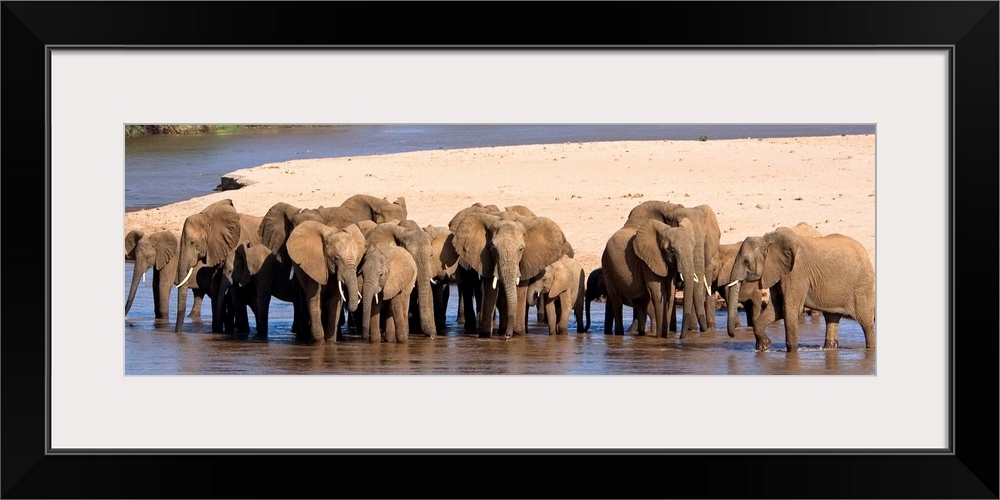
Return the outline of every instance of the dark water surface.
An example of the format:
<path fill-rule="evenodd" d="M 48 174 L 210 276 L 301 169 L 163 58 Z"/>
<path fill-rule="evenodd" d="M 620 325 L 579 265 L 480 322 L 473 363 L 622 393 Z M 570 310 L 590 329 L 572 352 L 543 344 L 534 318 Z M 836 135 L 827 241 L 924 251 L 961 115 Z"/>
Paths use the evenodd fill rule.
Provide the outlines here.
<path fill-rule="evenodd" d="M 424 150 L 571 142 L 627 140 L 698 140 L 702 134 L 712 139 L 813 136 L 875 133 L 875 125 L 799 125 L 779 124 L 745 125 L 736 124 L 594 125 L 426 125 L 362 125 L 255 129 L 242 129 L 234 132 L 138 136 L 125 139 L 124 165 L 125 205 L 128 209 L 159 206 L 209 194 L 220 182 L 220 177 L 233 171 L 269 163 L 300 159 L 386 154 Z"/>
<path fill-rule="evenodd" d="M 839 326 L 840 349 L 822 350 L 825 332 L 822 316 L 800 316 L 800 351 L 786 354 L 781 321 L 767 328 L 773 343 L 771 352 L 756 353 L 751 329 L 741 328 L 734 339 L 727 336 L 725 310 L 716 313 L 717 330 L 694 334 L 681 341 L 674 332 L 664 339 L 633 335 L 608 336 L 603 333 L 604 303 L 593 302 L 591 333 L 576 333 L 576 320 L 571 318 L 569 335 L 549 336 L 545 325 L 531 321 L 528 334 L 505 342 L 502 338 L 479 339 L 477 335 L 464 333 L 463 326 L 455 324 L 457 309 L 455 288 L 449 306 L 447 332 L 434 340 L 412 333 L 407 344 L 370 344 L 350 334 L 340 343 L 312 346 L 296 343 L 290 329 L 292 321 L 292 304 L 272 300 L 268 342 L 232 339 L 229 335 L 211 333 L 211 303 L 206 299 L 202 307 L 203 322 L 186 321 L 180 334 L 172 333 L 177 297 L 172 293 L 170 321 L 156 323 L 152 313 L 151 270 L 137 292 L 131 312 L 124 322 L 125 375 L 160 375 L 193 374 L 201 375 L 358 374 L 402 375 L 407 374 L 452 375 L 472 374 L 547 375 L 870 375 L 876 374 L 876 350 L 864 350 L 864 338 L 859 324 L 845 317 Z M 123 305 L 132 275 L 132 263 L 124 263 Z M 256 322 L 250 312 L 251 334 Z M 528 315 L 534 321 L 534 309 Z"/>

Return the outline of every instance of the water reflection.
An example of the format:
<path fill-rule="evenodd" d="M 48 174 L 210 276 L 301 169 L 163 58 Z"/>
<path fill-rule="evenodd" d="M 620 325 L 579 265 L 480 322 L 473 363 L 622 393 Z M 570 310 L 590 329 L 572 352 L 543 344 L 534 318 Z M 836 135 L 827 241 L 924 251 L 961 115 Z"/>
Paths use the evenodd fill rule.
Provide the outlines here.
<path fill-rule="evenodd" d="M 125 374 L 278 374 L 389 375 L 412 374 L 443 375 L 483 374 L 500 375 L 872 375 L 876 374 L 876 352 L 864 349 L 864 336 L 858 324 L 845 318 L 840 325 L 840 349 L 823 350 L 825 329 L 822 317 L 800 317 L 800 350 L 796 353 L 785 353 L 784 332 L 780 321 L 767 329 L 773 343 L 771 352 L 754 353 L 754 339 L 751 328 L 739 328 L 732 339 L 725 333 L 725 311 L 717 311 L 716 320 L 724 329 L 692 333 L 682 341 L 675 332 L 662 339 L 635 335 L 611 336 L 603 335 L 604 303 L 592 304 L 592 333 L 549 336 L 545 324 L 534 322 L 534 313 L 530 314 L 529 333 L 505 342 L 502 338 L 482 339 L 454 323 L 457 304 L 450 304 L 448 330 L 433 340 L 415 333 L 406 344 L 383 343 L 369 344 L 356 335 L 346 335 L 342 342 L 320 346 L 299 345 L 290 331 L 292 320 L 291 304 L 272 301 L 269 338 L 266 342 L 234 339 L 227 335 L 211 333 L 210 321 L 193 321 L 186 317 L 182 334 L 173 333 L 172 324 L 154 322 L 150 287 L 139 287 L 134 308 L 124 323 Z M 575 333 L 575 323 L 571 318 L 570 330 Z M 256 326 L 251 314 L 251 328 Z"/>

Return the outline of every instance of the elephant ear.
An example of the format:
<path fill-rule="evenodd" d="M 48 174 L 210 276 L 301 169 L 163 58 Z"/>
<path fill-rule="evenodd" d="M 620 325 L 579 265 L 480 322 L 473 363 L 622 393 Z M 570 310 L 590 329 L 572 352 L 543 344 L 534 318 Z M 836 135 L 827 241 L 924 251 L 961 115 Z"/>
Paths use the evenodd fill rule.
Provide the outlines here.
<path fill-rule="evenodd" d="M 520 264 L 520 270 L 522 278 L 529 278 L 538 275 L 549 265 L 557 261 L 563 254 L 567 241 L 560 227 L 550 219 L 545 217 L 523 218 L 522 223 L 526 229 L 524 241 L 525 245 Z"/>
<path fill-rule="evenodd" d="M 782 231 L 776 231 L 765 235 L 766 249 L 766 254 L 761 275 L 761 289 L 768 288 L 773 286 L 792 269 L 798 249 L 797 242 Z"/>
<path fill-rule="evenodd" d="M 161 270 L 170 262 L 175 260 L 178 256 L 179 250 L 179 243 L 177 238 L 170 230 L 152 234 L 154 246 L 156 249 L 155 270 Z"/>
<path fill-rule="evenodd" d="M 735 263 L 735 259 L 739 248 L 739 244 L 732 245 L 724 245 L 720 246 L 719 259 L 719 266 L 717 269 L 717 280 L 721 287 L 724 282 L 729 280 Z"/>
<path fill-rule="evenodd" d="M 225 261 L 229 253 L 234 250 L 240 239 L 243 227 L 239 215 L 233 206 L 231 200 L 226 199 L 212 204 L 194 217 L 202 216 L 207 227 L 207 244 L 206 265 L 215 266 Z"/>
<path fill-rule="evenodd" d="M 125 260 L 135 260 L 135 250 L 140 239 L 141 240 L 144 234 L 141 230 L 132 230 L 125 236 Z"/>
<path fill-rule="evenodd" d="M 440 263 L 442 269 L 436 269 L 436 273 L 449 275 L 454 273 L 458 264 L 459 256 L 454 244 L 454 236 L 448 229 L 429 226 L 425 229 L 432 237 L 432 258 L 436 264 Z"/>
<path fill-rule="evenodd" d="M 364 235 L 366 242 L 366 246 L 373 246 L 379 244 L 398 244 L 398 234 L 404 233 L 405 229 L 399 228 L 398 221 L 391 221 L 378 224 L 372 229 Z"/>
<path fill-rule="evenodd" d="M 663 255 L 663 249 L 664 243 L 670 244 L 664 241 L 663 235 L 670 227 L 658 220 L 649 220 L 641 226 L 633 239 L 633 249 L 636 254 L 649 268 L 652 272 L 658 276 L 665 277 L 668 275 L 668 266 L 666 260 Z"/>
<path fill-rule="evenodd" d="M 574 276 L 570 264 L 571 259 L 564 257 L 558 262 L 547 267 L 545 273 L 547 277 L 551 271 L 551 281 L 549 285 L 549 296 L 556 296 L 569 290 L 574 284 L 574 279 L 578 279 L 580 276 Z"/>
<path fill-rule="evenodd" d="M 490 226 L 500 220 L 499 216 L 483 213 L 470 213 L 461 220 L 456 229 L 453 243 L 459 258 L 459 264 L 465 267 L 473 269 L 482 275 L 486 271 L 493 272 L 494 264 L 491 253 L 487 247 L 487 231 Z"/>
<path fill-rule="evenodd" d="M 325 256 L 325 239 L 333 234 L 334 229 L 314 221 L 306 221 L 293 229 L 286 244 L 289 255 L 292 259 L 308 276 L 321 285 L 325 285 L 328 281 L 329 271 Z"/>
<path fill-rule="evenodd" d="M 398 223 L 399 226 L 406 229 L 410 231 L 422 231 L 418 224 L 414 221 L 409 219 L 405 219 Z"/>
<path fill-rule="evenodd" d="M 279 202 L 272 206 L 264 216 L 258 230 L 261 242 L 275 254 L 279 254 L 280 250 L 284 245 L 291 231 L 294 227 L 292 221 L 292 217 L 301 212 L 302 209 L 284 202 Z"/>

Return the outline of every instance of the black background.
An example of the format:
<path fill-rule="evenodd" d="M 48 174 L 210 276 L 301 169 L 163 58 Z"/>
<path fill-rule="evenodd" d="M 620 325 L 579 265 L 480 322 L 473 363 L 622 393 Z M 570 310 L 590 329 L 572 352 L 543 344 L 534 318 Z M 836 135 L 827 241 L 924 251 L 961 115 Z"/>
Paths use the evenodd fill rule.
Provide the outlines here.
<path fill-rule="evenodd" d="M 794 498 L 998 498 L 998 335 L 982 335 L 996 327 L 998 179 L 998 66 L 998 2 L 676 2 L 441 3 L 209 2 L 2 2 L 2 171 L 5 189 L 2 256 L 7 286 L 2 288 L 2 380 L 2 493 L 4 498 L 212 498 L 411 497 Z M 45 304 L 50 281 L 42 278 L 48 249 L 41 213 L 46 217 L 46 45 L 336 46 L 345 45 L 571 46 L 761 46 L 800 47 L 953 47 L 953 162 L 950 175 L 952 355 L 953 453 L 705 453 L 507 453 L 303 454 L 290 450 L 289 454 L 136 454 L 46 455 Z M 656 423 L 685 432 L 698 431 L 697 412 L 677 411 Z M 335 418 L 316 432 L 362 432 L 359 418 Z M 816 423 L 816 432 L 848 433 L 865 420 L 861 414 L 855 422 Z M 483 433 L 496 425 L 519 425 L 524 416 L 483 419 Z M 651 425 L 624 413 L 617 422 L 597 422 L 593 425 Z M 751 415 L 733 419 L 755 433 Z M 986 244 L 984 260 L 973 256 L 970 249 Z M 447 425 L 449 415 L 438 415 L 433 425 Z"/>

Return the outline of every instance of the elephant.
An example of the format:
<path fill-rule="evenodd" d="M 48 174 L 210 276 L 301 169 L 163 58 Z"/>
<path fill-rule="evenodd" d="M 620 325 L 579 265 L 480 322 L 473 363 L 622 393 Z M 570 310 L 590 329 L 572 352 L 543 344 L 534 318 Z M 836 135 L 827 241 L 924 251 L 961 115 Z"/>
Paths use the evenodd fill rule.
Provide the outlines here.
<path fill-rule="evenodd" d="M 418 278 L 418 265 L 410 253 L 400 246 L 386 243 L 379 243 L 367 248 L 360 267 L 361 295 L 361 334 L 363 339 L 377 344 L 383 337 L 379 331 L 381 310 L 391 311 L 391 318 L 387 318 L 386 341 L 404 343 L 408 341 L 410 297 Z"/>
<path fill-rule="evenodd" d="M 760 315 L 763 304 L 763 295 L 756 282 L 742 281 L 738 294 L 738 302 L 743 305 L 746 318 L 746 325 L 752 328 L 756 318 Z M 724 285 L 731 272 L 737 256 L 741 243 L 720 245 L 720 266 L 715 283 Z M 737 315 L 735 327 L 739 327 L 739 319 Z M 720 289 L 720 293 L 725 297 L 725 292 Z"/>
<path fill-rule="evenodd" d="M 293 272 L 304 292 L 310 319 L 311 339 L 303 339 L 315 343 L 323 343 L 328 340 L 335 342 L 342 310 L 345 302 L 348 312 L 356 311 L 361 292 L 358 283 L 358 267 L 366 249 L 366 240 L 357 225 L 352 224 L 343 229 L 328 226 L 315 221 L 305 221 L 296 226 L 291 232 L 286 243 L 287 252 L 293 263 Z M 324 304 L 328 304 L 326 325 L 322 322 Z M 327 286 L 331 279 L 337 283 L 337 292 Z"/>
<path fill-rule="evenodd" d="M 695 255 L 702 252 L 702 244 L 696 240 L 691 220 L 683 217 L 675 228 L 655 219 L 650 219 L 637 231 L 631 248 L 639 259 L 644 263 L 643 276 L 651 302 L 650 306 L 653 311 L 652 332 L 654 336 L 666 336 L 670 326 L 676 324 L 676 316 L 674 312 L 675 278 L 679 278 L 681 282 L 692 281 L 697 283 L 684 291 L 683 312 L 685 321 L 693 313 L 698 315 L 698 324 L 705 324 L 705 319 L 701 317 L 706 311 L 695 307 L 694 300 L 695 294 L 687 293 L 692 289 L 701 289 L 695 265 Z M 679 328 L 679 337 L 683 339 L 687 334 L 686 328 Z M 628 248 L 626 254 L 628 259 Z"/>
<path fill-rule="evenodd" d="M 292 278 L 293 263 L 288 254 L 286 243 L 291 231 L 304 221 L 315 221 L 329 226 L 343 229 L 349 225 L 360 222 L 357 215 L 347 208 L 337 207 L 302 208 L 283 202 L 278 202 L 272 206 L 264 216 L 258 230 L 261 242 L 269 248 L 275 257 L 273 274 L 277 277 L 288 276 L 280 280 L 282 287 L 287 282 L 291 287 L 294 318 L 291 330 L 297 334 L 311 334 L 308 312 L 304 293 L 297 280 Z M 282 288 L 279 293 L 286 293 Z"/>
<path fill-rule="evenodd" d="M 585 333 L 585 327 L 583 319 L 585 280 L 585 275 L 582 265 L 574 259 L 564 255 L 558 260 L 544 269 L 541 275 L 529 284 L 527 290 L 528 305 L 535 305 L 537 300 L 541 302 L 540 307 L 544 307 L 546 324 L 550 335 L 568 333 L 568 321 L 571 310 L 575 315 L 577 333 Z"/>
<path fill-rule="evenodd" d="M 721 233 L 715 213 L 707 204 L 689 208 L 679 204 L 660 201 L 647 201 L 641 203 L 632 209 L 623 227 L 631 227 L 637 230 L 648 220 L 653 219 L 659 220 L 671 226 L 676 226 L 683 217 L 691 220 L 696 240 L 702 243 L 703 252 L 695 252 L 695 263 L 697 279 L 691 279 L 701 286 L 685 288 L 685 293 L 693 293 L 694 306 L 699 311 L 697 327 L 702 332 L 715 327 L 715 302 L 712 296 L 711 281 L 708 277 L 715 275 L 715 271 L 719 266 L 718 248 L 720 243 Z M 696 328 L 693 314 L 690 322 L 683 325 L 684 330 Z"/>
<path fill-rule="evenodd" d="M 755 282 L 745 281 L 741 283 L 738 302 L 743 305 L 747 326 L 752 328 L 754 324 L 754 319 L 759 316 L 764 305 L 764 300 L 762 291 Z M 728 280 L 735 262 L 737 253 L 742 242 L 730 244 L 720 245 L 720 265 L 714 278 L 713 289 L 717 289 L 722 297 L 726 298 L 726 292 L 722 287 Z M 803 237 L 821 237 L 822 233 L 805 222 L 801 222 L 790 229 Z M 735 326 L 740 327 L 738 314 Z"/>
<path fill-rule="evenodd" d="M 248 306 L 254 314 L 256 322 L 256 330 L 255 339 L 264 340 L 268 338 L 268 320 L 271 297 L 294 304 L 303 297 L 301 285 L 278 260 L 278 255 L 274 254 L 265 244 L 236 246 L 229 276 L 238 292 L 233 295 L 239 299 L 234 305 L 237 311 L 245 311 Z M 304 307 L 295 307 L 294 312 L 294 323 L 301 325 L 308 325 L 308 310 Z M 301 301 L 302 306 L 306 305 Z"/>
<path fill-rule="evenodd" d="M 605 306 L 605 314 L 604 333 L 621 335 L 625 333 L 622 315 L 623 306 L 631 304 L 636 320 L 637 332 L 646 332 L 646 316 L 655 316 L 649 308 L 651 298 L 645 280 L 645 265 L 635 254 L 633 247 L 637 227 L 624 227 L 613 233 L 609 239 L 602 254 L 601 263 L 602 274 L 607 294 L 607 302 Z"/>
<path fill-rule="evenodd" d="M 263 218 L 237 212 L 230 199 L 224 199 L 210 205 L 197 214 L 191 215 L 185 219 L 180 239 L 179 256 L 175 285 L 178 289 L 178 310 L 175 328 L 176 334 L 181 332 L 186 299 L 187 284 L 199 261 L 209 268 L 221 269 L 237 246 L 244 243 L 257 244 L 261 242 L 257 229 Z M 224 323 L 224 311 L 227 292 L 232 283 L 223 277 L 221 272 L 217 272 L 213 278 L 210 293 L 212 301 L 212 331 L 219 333 L 226 331 L 227 327 Z M 234 327 L 240 331 L 249 331 L 249 324 L 238 324 Z"/>
<path fill-rule="evenodd" d="M 458 255 L 454 248 L 452 233 L 446 228 L 430 226 L 425 230 L 419 227 L 414 221 L 392 221 L 380 224 L 365 236 L 369 247 L 381 243 L 393 243 L 407 250 L 416 262 L 417 268 L 417 281 L 413 296 L 414 313 L 411 318 L 411 330 L 421 330 L 427 337 L 435 338 L 437 333 L 445 328 L 444 312 L 446 301 L 447 280 L 454 274 L 458 261 Z"/>
<path fill-rule="evenodd" d="M 505 339 L 509 339 L 516 333 L 521 334 L 526 333 L 526 291 L 528 283 L 538 275 L 548 266 L 564 255 L 573 256 L 573 249 L 558 224 L 545 217 L 525 217 L 506 211 L 498 215 L 486 213 L 472 213 L 463 218 L 455 231 L 454 245 L 459 257 L 460 265 L 473 269 L 483 278 L 484 300 L 479 312 L 479 337 L 488 338 L 492 336 L 494 307 L 500 309 L 500 327 Z M 498 296 L 503 299 L 498 305 Z M 496 289 L 499 281 L 500 290 Z"/>
<path fill-rule="evenodd" d="M 607 300 L 607 289 L 604 280 L 602 268 L 598 267 L 590 272 L 587 279 L 585 290 L 585 309 L 586 323 L 584 331 L 589 333 L 591 324 L 591 308 L 590 303 L 600 299 Z M 633 308 L 633 320 L 626 332 L 631 333 L 638 333 L 639 313 L 637 309 Z M 623 299 L 623 305 L 633 307 L 630 300 Z"/>
<path fill-rule="evenodd" d="M 728 285 L 728 335 L 735 337 L 736 305 L 738 301 L 739 286 L 743 281 L 757 282 L 760 289 L 769 289 L 771 302 L 754 321 L 755 351 L 764 352 L 772 345 L 765 331 L 767 325 L 784 318 L 786 351 L 793 352 L 798 349 L 798 316 L 805 306 L 823 312 L 826 325 L 825 349 L 839 348 L 837 332 L 841 316 L 848 316 L 858 321 L 864 333 L 866 350 L 875 348 L 874 316 L 875 312 L 875 276 L 874 267 L 865 249 L 857 240 L 839 233 L 820 237 L 802 237 L 790 228 L 781 227 L 762 236 L 751 236 L 744 239 L 737 254 Z"/>
<path fill-rule="evenodd" d="M 170 291 L 176 271 L 178 260 L 178 239 L 171 231 L 161 231 L 145 236 L 144 232 L 139 230 L 132 230 L 125 236 L 125 259 L 134 261 L 132 279 L 125 307 L 125 316 L 130 312 L 141 277 L 143 280 L 147 270 L 153 266 L 152 288 L 154 307 L 154 319 L 159 320 L 168 320 Z"/>
<path fill-rule="evenodd" d="M 482 280 L 481 276 L 476 270 L 464 265 L 460 259 L 455 272 L 455 278 L 458 294 L 458 306 L 456 323 L 464 324 L 464 328 L 467 333 L 473 333 L 478 331 L 478 312 L 481 307 L 483 297 Z M 470 214 L 481 213 L 498 214 L 502 211 L 495 205 L 484 205 L 477 201 L 472 205 L 459 211 L 451 220 L 448 225 L 448 230 L 454 234 L 457 230 L 460 223 Z"/>
<path fill-rule="evenodd" d="M 405 199 L 402 197 L 397 198 L 394 202 L 390 202 L 383 198 L 378 198 L 374 196 L 365 194 L 356 194 L 346 199 L 340 206 L 340 207 L 348 210 L 354 214 L 355 221 L 366 220 L 370 220 L 380 224 L 395 219 L 401 221 L 407 219 L 407 213 Z"/>

